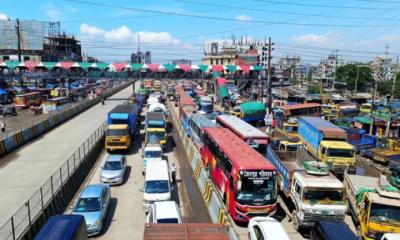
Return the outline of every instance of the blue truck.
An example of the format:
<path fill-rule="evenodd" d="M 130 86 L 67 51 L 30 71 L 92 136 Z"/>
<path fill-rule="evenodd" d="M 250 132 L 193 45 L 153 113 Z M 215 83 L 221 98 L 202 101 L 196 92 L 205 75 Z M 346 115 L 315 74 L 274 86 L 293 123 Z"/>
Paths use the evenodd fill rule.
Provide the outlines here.
<path fill-rule="evenodd" d="M 49 218 L 38 234 L 33 238 L 36 240 L 85 240 L 89 238 L 87 238 L 85 218 L 81 215 L 76 215 L 70 214 L 68 215 L 56 215 Z"/>
<path fill-rule="evenodd" d="M 129 150 L 134 136 L 140 115 L 139 110 L 139 106 L 136 104 L 125 104 L 121 105 L 118 105 L 108 113 L 107 121 L 108 125 L 106 133 L 105 146 L 107 151 L 120 150 L 122 149 Z"/>
<path fill-rule="evenodd" d="M 358 152 L 365 149 L 370 149 L 376 147 L 377 143 L 377 137 L 366 133 L 366 130 L 362 129 L 361 129 L 342 128 L 346 131 L 347 135 L 347 142 L 352 145 L 353 145 L 356 152 Z"/>
<path fill-rule="evenodd" d="M 299 125 L 298 130 L 299 136 L 302 142 L 306 145 L 307 149 L 311 154 L 314 157 L 318 160 L 327 164 L 330 168 L 332 172 L 339 174 L 343 174 L 345 170 L 351 172 L 355 172 L 355 151 L 353 146 L 346 142 L 347 138 L 347 135 L 345 130 L 319 117 L 302 117 L 297 120 Z"/>

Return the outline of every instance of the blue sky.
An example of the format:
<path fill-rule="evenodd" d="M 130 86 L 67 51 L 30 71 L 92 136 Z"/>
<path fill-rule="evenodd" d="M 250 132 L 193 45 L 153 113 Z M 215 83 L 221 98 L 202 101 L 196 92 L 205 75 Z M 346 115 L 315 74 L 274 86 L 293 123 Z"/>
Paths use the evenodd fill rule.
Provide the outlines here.
<path fill-rule="evenodd" d="M 400 54 L 400 1 L 394 0 L 338 0 L 334 1 L 322 0 L 318 1 L 306 0 L 248 0 L 244 1 L 232 0 L 156 0 L 148 1 L 126 0 L 113 1 L 109 0 L 84 0 L 80 1 L 58 0 L 2 0 L 0 8 L 0 18 L 7 16 L 12 18 L 60 21 L 63 30 L 78 37 L 82 42 L 85 52 L 101 59 L 110 61 L 127 59 L 131 51 L 137 49 L 137 38 L 139 34 L 142 50 L 149 50 L 153 52 L 153 60 L 159 62 L 167 62 L 174 58 L 188 58 L 197 63 L 201 60 L 204 42 L 229 40 L 233 33 L 238 37 L 246 36 L 250 39 L 263 39 L 270 35 L 275 43 L 274 59 L 286 54 L 302 56 L 305 61 L 315 63 L 322 57 L 330 53 L 331 49 L 338 49 L 345 60 L 352 61 L 373 59 L 379 52 L 383 53 L 387 43 L 393 58 Z M 99 2 L 109 6 L 98 6 Z M 177 16 L 172 14 L 186 15 Z"/>

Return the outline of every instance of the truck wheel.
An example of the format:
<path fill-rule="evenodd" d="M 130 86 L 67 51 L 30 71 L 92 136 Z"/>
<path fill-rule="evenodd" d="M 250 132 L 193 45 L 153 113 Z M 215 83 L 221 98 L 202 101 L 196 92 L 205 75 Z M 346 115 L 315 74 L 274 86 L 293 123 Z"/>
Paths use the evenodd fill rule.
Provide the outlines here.
<path fill-rule="evenodd" d="M 296 210 L 293 210 L 292 213 L 292 220 L 293 228 L 297 231 L 299 231 L 300 228 L 300 224 L 298 219 Z"/>
<path fill-rule="evenodd" d="M 256 122 L 256 127 L 261 127 L 262 125 L 262 121 L 261 120 Z"/>

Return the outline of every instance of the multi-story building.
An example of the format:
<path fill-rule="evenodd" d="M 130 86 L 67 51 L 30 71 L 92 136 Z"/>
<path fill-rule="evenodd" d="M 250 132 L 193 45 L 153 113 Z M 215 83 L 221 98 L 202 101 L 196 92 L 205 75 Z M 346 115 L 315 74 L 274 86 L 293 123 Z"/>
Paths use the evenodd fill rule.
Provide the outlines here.
<path fill-rule="evenodd" d="M 69 36 L 64 33 L 56 36 L 46 37 L 47 41 L 43 44 L 43 48 L 42 61 L 54 62 L 63 61 L 73 61 L 82 62 L 82 52 L 81 48 L 80 41 L 73 36 Z"/>
<path fill-rule="evenodd" d="M 337 68 L 344 65 L 345 64 L 343 58 L 337 54 L 332 54 L 328 55 L 327 59 L 322 59 L 319 64 L 316 72 L 313 76 L 313 80 L 315 81 L 322 82 L 322 83 L 325 87 L 329 87 L 333 88 L 336 80 L 335 77 L 335 72 Z"/>
<path fill-rule="evenodd" d="M 212 65 L 216 64 L 231 65 L 235 64 L 237 54 L 236 47 L 227 45 L 223 45 L 221 49 L 219 49 L 219 43 L 215 42 L 214 42 L 210 44 L 210 49 L 205 48 L 203 62 L 205 64 Z"/>
<path fill-rule="evenodd" d="M 395 74 L 395 70 L 397 63 L 392 61 L 392 59 L 384 56 L 378 55 L 370 64 L 373 70 L 373 75 L 374 79 L 380 80 L 383 81 L 392 81 L 394 77 Z M 378 68 L 379 66 L 379 70 L 378 72 Z"/>
<path fill-rule="evenodd" d="M 191 65 L 192 61 L 187 59 L 174 59 L 173 61 L 172 59 L 172 64 L 178 65 L 176 64 L 182 64 Z"/>
<path fill-rule="evenodd" d="M 291 56 L 287 55 L 277 60 L 279 61 L 272 66 L 274 66 L 274 70 L 273 75 L 277 82 L 282 83 L 287 83 L 291 81 L 289 80 L 296 80 L 301 81 L 305 79 L 307 74 L 307 70 L 306 66 L 302 63 L 300 56 Z"/>
<path fill-rule="evenodd" d="M 149 51 L 144 52 L 138 51 L 136 53 L 132 53 L 131 56 L 131 62 L 133 63 L 150 64 L 151 64 L 151 52 Z"/>

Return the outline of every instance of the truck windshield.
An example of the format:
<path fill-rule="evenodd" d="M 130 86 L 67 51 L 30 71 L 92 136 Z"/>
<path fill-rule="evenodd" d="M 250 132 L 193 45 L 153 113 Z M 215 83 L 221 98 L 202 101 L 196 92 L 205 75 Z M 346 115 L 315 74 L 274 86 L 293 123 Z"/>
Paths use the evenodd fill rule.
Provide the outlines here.
<path fill-rule="evenodd" d="M 400 207 L 373 203 L 371 205 L 370 216 L 370 220 L 374 222 L 384 223 L 399 224 L 400 224 Z"/>
<path fill-rule="evenodd" d="M 202 102 L 201 104 L 200 102 L 200 108 L 201 108 L 200 110 L 205 112 L 208 113 L 212 113 L 213 111 L 213 107 L 212 103 L 206 103 Z"/>
<path fill-rule="evenodd" d="M 108 129 L 107 132 L 107 136 L 126 136 L 127 134 L 125 130 L 126 129 Z"/>
<path fill-rule="evenodd" d="M 160 140 L 164 140 L 165 138 L 165 132 L 161 132 L 156 131 L 152 132 L 149 132 L 148 135 L 148 139 L 156 138 Z"/>
<path fill-rule="evenodd" d="M 287 151 L 295 151 L 302 145 L 287 145 L 286 147 Z"/>
<path fill-rule="evenodd" d="M 333 148 L 329 148 L 327 151 L 328 156 L 331 157 L 343 157 L 350 158 L 354 157 L 354 150 L 350 149 L 343 149 Z"/>
<path fill-rule="evenodd" d="M 165 193 L 169 192 L 169 187 L 168 180 L 154 180 L 150 181 L 146 181 L 145 186 L 145 193 Z"/>
<path fill-rule="evenodd" d="M 285 132 L 293 133 L 297 133 L 298 126 L 289 125 L 285 125 L 284 128 Z"/>
<path fill-rule="evenodd" d="M 275 179 L 271 177 L 272 178 L 266 179 L 258 178 L 252 178 L 254 179 L 242 177 L 242 184 L 241 188 L 236 195 L 236 199 L 239 204 L 252 205 L 264 205 L 272 203 L 276 201 L 276 194 Z"/>
<path fill-rule="evenodd" d="M 147 158 L 161 158 L 161 151 L 150 151 L 146 150 L 144 153 L 144 157 Z"/>
<path fill-rule="evenodd" d="M 324 205 L 333 204 L 338 204 L 342 202 L 343 202 L 343 191 L 338 189 L 337 190 L 333 189 L 310 188 L 309 188 L 304 188 L 303 198 L 305 202 L 309 202 L 311 204 L 326 204 Z"/>

